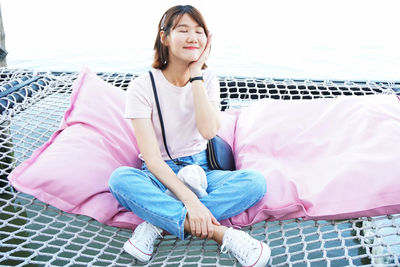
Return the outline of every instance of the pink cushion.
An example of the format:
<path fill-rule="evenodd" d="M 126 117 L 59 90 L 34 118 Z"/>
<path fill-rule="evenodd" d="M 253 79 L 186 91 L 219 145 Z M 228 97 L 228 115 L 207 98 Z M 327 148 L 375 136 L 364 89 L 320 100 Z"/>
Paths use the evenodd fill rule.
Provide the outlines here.
<path fill-rule="evenodd" d="M 232 218 L 224 223 L 243 226 L 265 220 L 288 219 L 302 217 L 306 219 L 337 219 L 400 213 L 400 100 L 394 95 L 380 95 L 379 96 L 343 97 L 335 99 L 299 100 L 289 101 L 263 100 L 243 110 L 238 117 L 235 138 L 235 152 L 237 169 L 252 168 L 263 173 L 267 181 L 267 193 L 263 200 L 245 212 Z"/>
<path fill-rule="evenodd" d="M 54 133 L 49 141 L 36 150 L 29 159 L 20 164 L 9 176 L 9 180 L 17 190 L 30 194 L 47 203 L 67 212 L 88 215 L 103 223 L 118 226 L 132 227 L 142 221 L 131 212 L 124 212 L 115 216 L 122 209 L 108 190 L 108 179 L 113 170 L 120 166 L 132 166 L 139 167 L 138 150 L 131 123 L 122 116 L 126 92 L 104 81 L 85 67 L 74 82 L 70 105 L 65 114 L 59 130 Z"/>

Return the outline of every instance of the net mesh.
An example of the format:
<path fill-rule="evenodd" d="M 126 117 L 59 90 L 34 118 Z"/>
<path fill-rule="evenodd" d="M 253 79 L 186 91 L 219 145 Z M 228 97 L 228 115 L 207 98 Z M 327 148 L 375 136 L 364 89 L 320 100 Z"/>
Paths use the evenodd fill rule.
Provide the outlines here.
<path fill-rule="evenodd" d="M 6 178 L 12 169 L 30 156 L 34 150 L 46 142 L 57 128 L 69 103 L 72 82 L 77 78 L 77 73 L 35 72 L 27 70 L 0 69 L 0 148 L 1 152 L 0 189 L 0 266 L 24 266 L 28 264 L 43 266 L 122 266 L 130 265 L 145 266 L 240 266 L 235 259 L 226 254 L 221 254 L 216 242 L 192 238 L 182 241 L 171 235 L 157 240 L 154 254 L 150 262 L 145 265 L 135 261 L 122 250 L 123 243 L 131 236 L 132 231 L 106 226 L 86 216 L 79 216 L 65 213 L 30 196 L 14 190 Z M 400 214 L 389 214 L 385 216 L 352 219 L 337 221 L 305 221 L 300 219 L 283 221 L 263 222 L 244 229 L 257 239 L 265 241 L 272 249 L 272 266 L 400 266 Z M 400 94 L 399 82 L 304 80 L 233 77 L 220 77 L 222 109 L 243 107 L 256 100 L 264 98 L 279 99 L 311 99 L 323 97 L 335 97 L 343 95 Z M 124 90 L 135 76 L 130 74 L 111 73 L 97 73 L 102 79 Z"/>

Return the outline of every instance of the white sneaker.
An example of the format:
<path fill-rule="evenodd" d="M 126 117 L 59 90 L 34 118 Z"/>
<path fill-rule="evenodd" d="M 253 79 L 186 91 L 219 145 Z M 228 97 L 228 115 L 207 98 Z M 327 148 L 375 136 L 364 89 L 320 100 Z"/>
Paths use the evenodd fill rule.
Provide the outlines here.
<path fill-rule="evenodd" d="M 230 252 L 239 261 L 242 266 L 256 267 L 267 266 L 271 263 L 270 259 L 271 253 L 271 249 L 265 243 L 255 239 L 245 232 L 240 230 L 236 230 L 232 228 L 228 228 L 225 233 L 223 239 L 223 243 L 221 247 L 221 252 L 224 253 Z"/>
<path fill-rule="evenodd" d="M 154 242 L 159 235 L 161 237 L 162 229 L 151 224 L 146 221 L 137 226 L 134 232 L 132 237 L 127 241 L 125 243 L 123 249 L 128 253 L 140 261 L 145 262 L 149 261 L 152 255 L 154 248 Z"/>

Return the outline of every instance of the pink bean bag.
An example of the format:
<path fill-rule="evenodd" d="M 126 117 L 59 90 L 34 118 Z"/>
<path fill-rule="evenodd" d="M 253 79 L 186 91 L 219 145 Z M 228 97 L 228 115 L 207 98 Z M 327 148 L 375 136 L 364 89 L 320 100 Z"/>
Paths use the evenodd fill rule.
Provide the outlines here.
<path fill-rule="evenodd" d="M 245 212 L 230 219 L 230 224 L 243 226 L 265 220 L 289 219 L 302 217 L 306 219 L 339 219 L 399 213 L 400 209 L 400 101 L 395 95 L 372 95 L 308 100 L 295 100 L 291 101 L 263 100 L 241 111 L 237 123 L 235 137 L 235 153 L 237 168 L 253 168 L 264 174 L 267 180 L 267 193 L 263 200 Z"/>

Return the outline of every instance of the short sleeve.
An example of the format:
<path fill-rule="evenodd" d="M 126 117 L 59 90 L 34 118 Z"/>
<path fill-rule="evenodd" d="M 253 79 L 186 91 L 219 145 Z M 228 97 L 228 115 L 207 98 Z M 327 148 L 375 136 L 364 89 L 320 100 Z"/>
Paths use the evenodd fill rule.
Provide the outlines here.
<path fill-rule="evenodd" d="M 213 73 L 209 72 L 206 74 L 208 74 L 206 79 L 205 82 L 206 90 L 210 101 L 219 103 L 220 101 L 220 83 L 218 77 Z"/>
<path fill-rule="evenodd" d="M 143 80 L 141 77 L 133 80 L 129 84 L 127 89 L 127 93 L 125 109 L 125 113 L 124 114 L 125 118 L 151 118 L 152 106 L 147 86 L 140 82 Z"/>

